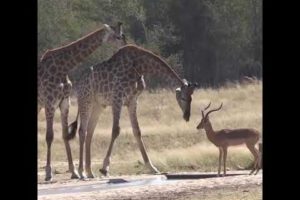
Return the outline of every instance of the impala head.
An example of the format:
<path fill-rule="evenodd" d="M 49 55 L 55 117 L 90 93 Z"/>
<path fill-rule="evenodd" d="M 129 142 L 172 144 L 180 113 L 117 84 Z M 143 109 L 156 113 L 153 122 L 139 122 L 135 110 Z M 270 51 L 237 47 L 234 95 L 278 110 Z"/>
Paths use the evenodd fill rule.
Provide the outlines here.
<path fill-rule="evenodd" d="M 194 90 L 198 85 L 197 83 L 189 83 L 185 80 L 184 79 L 184 84 L 179 88 L 176 89 L 176 99 L 183 113 L 183 118 L 187 121 L 189 121 L 190 116 L 190 112 L 192 99 L 192 95 Z"/>
<path fill-rule="evenodd" d="M 208 109 L 210 107 L 211 103 L 211 101 L 206 108 L 203 109 L 205 110 L 201 110 L 202 118 L 200 122 L 197 127 L 197 129 L 203 129 L 209 122 L 210 124 L 209 119 L 209 114 L 215 111 L 217 111 L 221 109 L 223 104 L 222 102 L 221 104 L 218 108 L 211 110 L 206 113 L 206 114 L 205 116 L 204 111 Z"/>
<path fill-rule="evenodd" d="M 103 42 L 109 42 L 116 43 L 119 47 L 127 44 L 125 36 L 123 33 L 122 22 L 119 22 L 115 25 L 117 26 L 112 26 L 105 24 L 104 23 L 104 27 L 106 31 L 106 33 L 103 39 Z"/>

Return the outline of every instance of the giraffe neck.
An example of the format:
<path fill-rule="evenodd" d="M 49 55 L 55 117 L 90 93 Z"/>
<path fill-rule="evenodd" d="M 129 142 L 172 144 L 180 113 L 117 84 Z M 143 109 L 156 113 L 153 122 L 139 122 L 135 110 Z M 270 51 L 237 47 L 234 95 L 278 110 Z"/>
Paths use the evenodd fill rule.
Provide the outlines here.
<path fill-rule="evenodd" d="M 64 72 L 68 72 L 72 70 L 77 67 L 80 62 L 81 62 L 92 53 L 97 49 L 97 47 L 107 40 L 108 34 L 105 28 L 101 28 L 67 45 L 57 48 L 51 50 L 47 50 L 45 54 L 41 57 L 41 62 L 47 59 L 48 58 L 52 58 L 55 62 L 60 68 L 64 68 L 63 70 Z"/>
<path fill-rule="evenodd" d="M 183 85 L 185 83 L 183 81 L 175 71 L 161 58 L 150 51 L 143 49 L 139 47 L 133 47 L 135 48 L 133 52 L 128 53 L 129 57 L 129 60 L 133 60 L 133 62 L 134 68 L 137 74 L 143 75 L 147 74 L 160 76 L 160 77 L 165 79 L 172 87 L 179 86 Z"/>

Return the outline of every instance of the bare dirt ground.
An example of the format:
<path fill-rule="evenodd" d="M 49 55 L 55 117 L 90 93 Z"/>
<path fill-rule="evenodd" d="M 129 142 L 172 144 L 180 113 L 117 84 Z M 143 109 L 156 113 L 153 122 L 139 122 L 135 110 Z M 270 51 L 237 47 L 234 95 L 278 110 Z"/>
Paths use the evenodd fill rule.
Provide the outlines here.
<path fill-rule="evenodd" d="M 145 184 L 121 187 L 109 187 L 102 189 L 84 192 L 76 192 L 45 195 L 39 195 L 37 199 L 46 200 L 75 200 L 102 199 L 109 200 L 126 199 L 130 200 L 145 199 L 155 200 L 158 199 L 167 199 L 165 200 L 178 199 L 182 200 L 187 199 L 193 200 L 200 199 L 205 199 L 209 200 L 216 199 L 232 200 L 237 199 L 262 199 L 262 174 L 261 170 L 257 175 L 247 175 L 248 171 L 231 171 L 227 174 L 246 174 L 243 175 L 197 179 L 190 179 L 166 181 L 164 183 L 156 184 Z M 121 179 L 131 181 L 145 179 L 154 179 L 158 177 L 163 177 L 163 175 L 150 175 L 116 176 L 105 178 L 97 178 L 89 180 L 71 180 L 66 178 L 66 174 L 56 174 L 55 176 L 56 182 L 48 183 L 39 180 L 38 191 L 50 189 L 60 189 L 67 186 L 71 188 L 79 188 L 83 186 L 87 187 L 89 185 L 102 184 L 107 185 L 104 180 Z M 62 180 L 59 176 L 64 177 Z M 43 176 L 40 173 L 39 176 Z"/>

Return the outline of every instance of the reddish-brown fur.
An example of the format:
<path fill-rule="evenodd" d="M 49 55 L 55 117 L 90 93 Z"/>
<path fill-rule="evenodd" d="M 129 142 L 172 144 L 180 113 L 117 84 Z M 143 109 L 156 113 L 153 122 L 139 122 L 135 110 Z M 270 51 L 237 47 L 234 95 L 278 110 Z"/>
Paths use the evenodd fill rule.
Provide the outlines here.
<path fill-rule="evenodd" d="M 257 130 L 244 128 L 245 129 L 223 129 L 216 131 L 213 130 L 211 123 L 209 119 L 209 114 L 213 112 L 217 111 L 221 109 L 223 104 L 221 104 L 219 108 L 212 110 L 208 111 L 208 113 L 204 116 L 204 111 L 209 108 L 210 104 L 203 110 L 201 110 L 202 114 L 202 119 L 196 129 L 205 129 L 207 137 L 213 144 L 219 148 L 219 162 L 218 175 L 220 175 L 222 154 L 223 154 L 224 171 L 224 175 L 226 175 L 226 168 L 227 148 L 230 146 L 245 144 L 254 157 L 254 166 L 250 174 L 251 174 L 256 170 L 256 175 L 259 170 L 259 155 L 258 151 L 255 147 L 255 144 L 259 141 L 259 137 L 260 133 Z"/>

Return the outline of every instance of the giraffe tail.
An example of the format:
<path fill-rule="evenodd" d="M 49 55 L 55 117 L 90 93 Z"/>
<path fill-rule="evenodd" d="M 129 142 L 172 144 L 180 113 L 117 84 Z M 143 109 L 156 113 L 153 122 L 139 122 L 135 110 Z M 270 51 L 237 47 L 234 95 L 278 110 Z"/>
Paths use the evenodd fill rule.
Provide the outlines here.
<path fill-rule="evenodd" d="M 77 115 L 75 121 L 71 123 L 68 127 L 68 135 L 66 137 L 67 140 L 71 140 L 75 138 L 78 126 L 78 122 L 79 112 L 78 110 Z"/>

